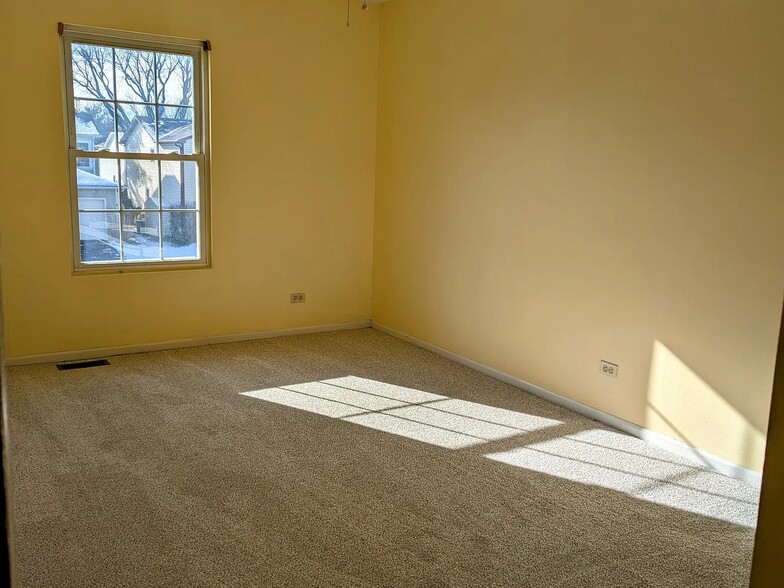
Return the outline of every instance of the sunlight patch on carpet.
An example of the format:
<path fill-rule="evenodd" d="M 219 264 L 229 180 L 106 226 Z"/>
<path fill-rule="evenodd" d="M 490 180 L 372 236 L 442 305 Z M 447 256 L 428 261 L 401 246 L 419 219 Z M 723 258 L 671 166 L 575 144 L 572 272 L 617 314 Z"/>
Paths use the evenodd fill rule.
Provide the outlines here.
<path fill-rule="evenodd" d="M 560 424 L 560 421 L 457 399 L 396 385 L 353 376 L 291 385 L 241 393 L 247 396 L 334 418 L 449 449 L 459 449 L 506 438 Z"/>
<path fill-rule="evenodd" d="M 751 488 L 742 481 L 719 475 L 704 468 L 690 466 L 632 452 L 627 449 L 629 439 L 627 435 L 596 429 L 581 432 L 511 450 L 485 455 L 490 459 L 572 481 L 615 490 L 643 500 L 749 527 L 756 526 L 757 501 Z"/>
<path fill-rule="evenodd" d="M 755 527 L 758 503 L 754 489 L 741 481 L 720 475 L 697 464 L 691 465 L 682 459 L 659 457 L 647 451 L 644 442 L 620 433 L 599 429 L 593 429 L 525 445 L 509 450 L 489 453 L 484 456 L 495 461 L 575 482 L 622 492 L 639 499 L 748 527 Z M 561 421 L 463 400 L 387 383 L 354 376 L 275 387 L 242 393 L 246 396 L 325 416 L 451 450 L 464 449 L 559 425 Z"/>

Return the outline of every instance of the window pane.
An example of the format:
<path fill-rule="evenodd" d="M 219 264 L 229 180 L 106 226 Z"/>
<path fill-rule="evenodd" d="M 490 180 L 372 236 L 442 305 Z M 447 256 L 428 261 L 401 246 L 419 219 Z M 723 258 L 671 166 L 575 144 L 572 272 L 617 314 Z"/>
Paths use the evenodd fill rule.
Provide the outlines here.
<path fill-rule="evenodd" d="M 158 113 L 160 153 L 167 153 L 193 154 L 194 138 L 193 115 L 193 107 L 168 107 L 158 106 Z"/>
<path fill-rule="evenodd" d="M 193 58 L 188 55 L 157 53 L 158 82 L 158 103 L 164 104 L 193 106 Z"/>
<path fill-rule="evenodd" d="M 89 151 L 98 151 L 104 149 L 112 149 L 114 144 L 115 124 L 115 111 L 113 102 L 78 99 L 74 101 L 76 144 L 77 149 Z"/>
<path fill-rule="evenodd" d="M 119 213 L 110 213 L 79 213 L 79 233 L 81 262 L 86 263 L 120 261 L 119 232 Z"/>
<path fill-rule="evenodd" d="M 156 153 L 155 118 L 155 107 L 151 105 L 135 104 L 117 104 L 119 143 L 119 151 L 135 153 Z"/>
<path fill-rule="evenodd" d="M 121 160 L 121 201 L 123 209 L 159 209 L 159 170 L 157 161 L 137 160 Z"/>
<path fill-rule="evenodd" d="M 197 242 L 198 222 L 198 212 L 163 212 L 164 228 L 164 258 L 168 259 L 177 258 L 198 258 Z"/>
<path fill-rule="evenodd" d="M 199 76 L 200 50 L 195 42 L 178 43 L 166 38 L 134 36 L 126 38 L 118 31 L 105 31 L 99 38 L 67 27 L 63 37 L 66 44 L 65 68 L 72 78 L 65 81 L 68 114 L 69 150 L 77 150 L 79 158 L 70 151 L 73 204 L 76 208 L 80 254 L 83 264 L 140 264 L 165 260 L 199 262 L 202 252 L 202 224 L 209 220 L 202 206 L 201 161 L 176 160 L 202 153 L 210 131 L 204 128 L 204 120 L 196 116 L 204 104 L 201 87 L 194 82 Z"/>
<path fill-rule="evenodd" d="M 117 100 L 155 103 L 155 66 L 154 53 L 150 52 L 131 49 L 115 49 L 115 66 L 117 89 Z"/>
<path fill-rule="evenodd" d="M 89 158 L 76 158 L 76 176 L 78 195 L 78 202 L 79 210 L 92 210 L 119 209 L 119 188 L 116 180 L 118 168 L 116 160 Z"/>
<path fill-rule="evenodd" d="M 71 48 L 72 55 L 73 93 L 75 98 L 114 99 L 114 81 L 113 48 L 86 44 L 72 43 Z"/>
<path fill-rule="evenodd" d="M 138 211 L 122 213 L 123 221 L 123 260 L 161 259 L 160 242 L 160 212 Z"/>
<path fill-rule="evenodd" d="M 196 162 L 190 161 L 161 161 L 161 168 L 163 201 L 161 206 L 165 209 L 198 209 L 198 171 Z"/>

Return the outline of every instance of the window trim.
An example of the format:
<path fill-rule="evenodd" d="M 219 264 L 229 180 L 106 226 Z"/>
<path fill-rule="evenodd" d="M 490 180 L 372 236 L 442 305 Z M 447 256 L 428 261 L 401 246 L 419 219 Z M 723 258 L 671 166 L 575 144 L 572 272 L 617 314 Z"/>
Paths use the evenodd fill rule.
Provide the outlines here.
<path fill-rule="evenodd" d="M 61 71 L 65 126 L 65 141 L 68 169 L 71 215 L 72 274 L 105 274 L 211 268 L 211 220 L 210 83 L 210 43 L 205 41 L 66 24 L 60 26 Z M 85 43 L 158 52 L 175 53 L 192 56 L 194 61 L 193 84 L 193 110 L 194 143 L 193 154 L 139 153 L 112 151 L 86 151 L 77 149 L 71 51 L 72 43 Z M 138 159 L 148 161 L 195 161 L 199 169 L 199 233 L 197 237 L 197 251 L 201 254 L 198 260 L 141 260 L 113 262 L 83 263 L 81 257 L 77 176 L 77 163 L 78 158 L 122 160 Z M 118 175 L 118 195 L 122 193 Z"/>

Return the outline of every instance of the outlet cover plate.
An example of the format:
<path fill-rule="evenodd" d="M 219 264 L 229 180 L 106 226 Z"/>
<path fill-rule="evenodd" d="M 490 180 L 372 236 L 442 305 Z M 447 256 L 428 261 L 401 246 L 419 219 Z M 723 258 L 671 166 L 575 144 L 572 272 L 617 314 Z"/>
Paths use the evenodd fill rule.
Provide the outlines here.
<path fill-rule="evenodd" d="M 618 365 L 604 360 L 600 360 L 600 373 L 613 378 L 618 378 L 619 367 Z"/>

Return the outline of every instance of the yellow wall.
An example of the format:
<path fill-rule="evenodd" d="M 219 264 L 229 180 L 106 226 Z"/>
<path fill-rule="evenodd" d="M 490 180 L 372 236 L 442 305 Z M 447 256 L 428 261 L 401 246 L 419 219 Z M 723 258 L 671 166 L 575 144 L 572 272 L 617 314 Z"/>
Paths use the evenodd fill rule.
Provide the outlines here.
<path fill-rule="evenodd" d="M 0 209 L 8 353 L 10 357 L 368 319 L 372 319 L 582 402 L 757 469 L 761 466 L 784 274 L 784 116 L 784 70 L 781 65 L 784 4 L 771 0 L 708 2 L 557 1 L 397 0 L 362 14 L 355 4 L 353 28 L 346 30 L 342 0 L 138 1 L 133 8 L 95 0 L 6 0 L 0 4 L 0 36 L 11 50 L 3 66 Z M 69 214 L 56 21 L 209 39 L 213 42 L 213 270 L 72 277 Z M 620 379 L 607 379 L 597 371 L 600 358 L 620 364 Z M 291 291 L 306 291 L 307 304 L 289 305 Z"/>
<path fill-rule="evenodd" d="M 623 418 L 682 439 L 744 466 L 761 468 L 784 280 L 784 70 L 783 3 L 761 0 L 629 2 L 625 0 L 567 1 L 394 0 L 382 9 L 373 296 L 373 320 Z M 598 373 L 600 358 L 621 364 L 617 381 Z"/>
<path fill-rule="evenodd" d="M 5 45 L 0 96 L 0 219 L 8 357 L 368 319 L 370 306 L 378 45 L 378 9 L 362 13 L 356 8 L 352 29 L 346 30 L 344 0 L 231 0 L 139 0 L 133 3 L 89 0 L 0 0 L 0 35 Z M 193 38 L 209 38 L 212 43 L 213 236 L 214 268 L 208 270 L 72 277 L 69 209 L 57 21 Z M 289 292 L 306 291 L 306 304 L 290 305 Z"/>

